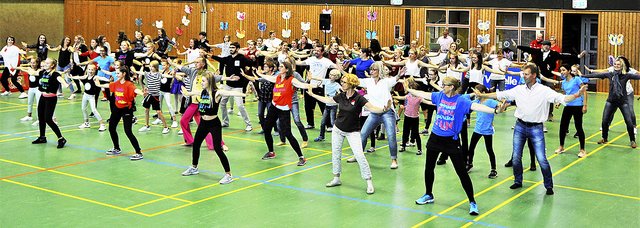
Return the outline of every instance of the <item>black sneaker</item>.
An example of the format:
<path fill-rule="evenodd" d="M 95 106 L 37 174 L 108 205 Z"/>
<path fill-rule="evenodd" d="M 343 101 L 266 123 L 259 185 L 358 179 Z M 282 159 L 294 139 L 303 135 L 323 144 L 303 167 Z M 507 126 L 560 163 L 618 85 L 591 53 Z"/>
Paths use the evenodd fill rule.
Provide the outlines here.
<path fill-rule="evenodd" d="M 531 165 L 529 170 L 532 171 L 536 171 L 537 169 L 538 168 L 534 165 Z"/>
<path fill-rule="evenodd" d="M 439 165 L 445 165 L 446 164 L 446 160 L 438 160 L 436 164 Z"/>
<path fill-rule="evenodd" d="M 422 151 L 420 150 L 419 149 L 416 153 L 416 155 L 422 155 Z"/>
<path fill-rule="evenodd" d="M 67 142 L 68 141 L 64 138 L 62 138 L 58 140 L 58 143 L 57 148 L 59 149 L 64 147 L 64 146 Z"/>
<path fill-rule="evenodd" d="M 32 141 L 32 144 L 38 144 L 47 143 L 46 137 L 38 137 L 36 140 Z"/>
<path fill-rule="evenodd" d="M 404 152 L 406 150 L 404 146 L 401 146 L 398 151 L 399 152 Z"/>
<path fill-rule="evenodd" d="M 546 195 L 554 195 L 554 193 L 553 188 L 547 188 L 546 191 Z"/>
<path fill-rule="evenodd" d="M 488 176 L 489 179 L 493 179 L 497 178 L 497 171 L 495 170 L 491 170 L 489 175 Z"/>
<path fill-rule="evenodd" d="M 513 166 L 512 161 L 513 160 L 509 160 L 507 163 L 506 162 L 504 166 L 507 167 L 512 167 Z"/>
<path fill-rule="evenodd" d="M 376 152 L 375 151 L 375 147 L 372 147 L 370 148 L 365 152 L 370 153 Z"/>
<path fill-rule="evenodd" d="M 578 138 L 579 137 L 577 133 L 573 135 L 573 138 Z"/>
<path fill-rule="evenodd" d="M 522 188 L 522 184 L 515 183 L 508 188 L 512 189 L 515 189 Z"/>
<path fill-rule="evenodd" d="M 466 171 L 469 173 L 471 170 L 473 166 L 472 164 L 467 164 L 466 167 Z"/>

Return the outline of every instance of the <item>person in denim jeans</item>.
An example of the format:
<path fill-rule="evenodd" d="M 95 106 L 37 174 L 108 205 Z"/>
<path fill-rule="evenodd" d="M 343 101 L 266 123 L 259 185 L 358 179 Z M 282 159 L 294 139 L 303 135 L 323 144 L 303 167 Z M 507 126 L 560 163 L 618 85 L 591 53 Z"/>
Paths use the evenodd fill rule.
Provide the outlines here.
<path fill-rule="evenodd" d="M 523 180 L 522 155 L 525 140 L 529 140 L 532 142 L 536 157 L 542 172 L 547 195 L 553 195 L 553 184 L 551 167 L 546 157 L 545 150 L 545 141 L 543 128 L 543 124 L 548 118 L 548 113 L 549 103 L 560 103 L 564 105 L 581 96 L 586 89 L 586 85 L 581 86 L 580 90 L 576 93 L 569 95 L 565 95 L 558 93 L 547 87 L 536 82 L 539 71 L 538 67 L 532 64 L 528 64 L 522 67 L 522 70 L 525 81 L 525 85 L 519 85 L 507 91 L 501 91 L 491 94 L 482 94 L 475 90 L 477 96 L 503 100 L 501 99 L 515 100 L 518 105 L 515 111 L 514 116 L 518 119 L 514 128 L 513 139 L 513 162 L 514 184 L 509 187 L 512 189 L 517 189 L 522 187 Z"/>
<path fill-rule="evenodd" d="M 397 77 L 385 77 L 387 69 L 384 66 L 382 62 L 375 62 L 370 68 L 370 78 L 360 79 L 360 86 L 367 89 L 368 93 L 365 97 L 374 105 L 378 107 L 383 107 L 388 101 L 392 99 L 390 92 L 397 83 Z M 390 155 L 392 161 L 390 167 L 392 169 L 398 169 L 397 156 L 397 146 L 395 126 L 396 118 L 396 111 L 392 108 L 382 113 L 371 113 L 367 119 L 360 132 L 361 134 L 362 145 L 366 145 L 367 138 L 380 123 L 383 123 L 384 125 L 389 147 Z"/>

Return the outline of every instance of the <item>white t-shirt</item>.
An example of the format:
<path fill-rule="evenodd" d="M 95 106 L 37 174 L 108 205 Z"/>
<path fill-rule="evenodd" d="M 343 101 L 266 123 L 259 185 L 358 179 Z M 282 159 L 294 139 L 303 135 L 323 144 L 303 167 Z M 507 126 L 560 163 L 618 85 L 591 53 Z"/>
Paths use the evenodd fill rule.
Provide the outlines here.
<path fill-rule="evenodd" d="M 505 58 L 500 59 L 499 61 L 496 57 L 488 62 L 489 65 L 491 65 L 492 69 L 496 71 L 506 70 L 512 63 L 511 61 Z M 505 80 L 505 75 L 499 74 L 491 73 L 489 78 L 492 80 Z"/>
<path fill-rule="evenodd" d="M 187 62 L 193 62 L 198 58 L 200 57 L 200 49 L 196 49 L 198 48 L 194 49 L 189 49 L 185 52 L 187 52 Z M 195 64 L 190 65 L 194 67 L 195 67 Z"/>
<path fill-rule="evenodd" d="M 277 38 L 272 38 L 274 39 L 268 38 L 263 40 L 263 45 L 267 47 L 268 50 L 278 50 L 279 47 L 282 42 L 283 41 Z"/>
<path fill-rule="evenodd" d="M 11 75 L 15 74 L 16 70 L 15 68 L 18 67 L 20 50 L 17 46 L 13 45 L 9 47 L 7 46 L 3 47 L 1 51 L 0 52 L 0 56 L 4 57 L 3 58 L 4 64 L 7 68 L 9 68 Z"/>
<path fill-rule="evenodd" d="M 304 60 L 304 63 L 310 67 L 308 71 L 312 74 L 313 80 L 312 78 L 311 83 L 317 84 L 318 83 L 323 79 L 324 79 L 327 73 L 327 71 L 333 64 L 333 62 L 327 58 L 322 57 L 324 58 L 319 59 L 314 56 Z"/>
<path fill-rule="evenodd" d="M 387 105 L 387 103 L 392 97 L 390 92 L 397 83 L 395 76 L 390 78 L 380 79 L 377 84 L 373 78 L 363 78 L 359 79 L 360 83 L 360 86 L 367 89 L 367 93 L 366 98 L 374 105 L 378 107 L 383 107 Z"/>
<path fill-rule="evenodd" d="M 418 65 L 418 64 L 417 60 L 413 61 L 413 62 L 410 60 L 406 60 L 405 66 L 406 70 L 405 76 L 406 75 L 410 76 L 419 77 L 420 75 L 420 68 Z"/>
<path fill-rule="evenodd" d="M 441 36 L 440 36 L 437 41 L 437 42 L 440 46 L 440 51 L 442 52 L 446 52 L 449 50 L 450 44 L 454 42 L 453 38 L 450 36 L 448 36 L 445 38 Z"/>
<path fill-rule="evenodd" d="M 483 79 L 484 77 L 483 70 L 478 70 L 474 68 L 472 69 L 471 69 L 467 72 L 469 76 L 469 81 L 471 82 L 475 82 L 481 84 L 483 84 Z"/>

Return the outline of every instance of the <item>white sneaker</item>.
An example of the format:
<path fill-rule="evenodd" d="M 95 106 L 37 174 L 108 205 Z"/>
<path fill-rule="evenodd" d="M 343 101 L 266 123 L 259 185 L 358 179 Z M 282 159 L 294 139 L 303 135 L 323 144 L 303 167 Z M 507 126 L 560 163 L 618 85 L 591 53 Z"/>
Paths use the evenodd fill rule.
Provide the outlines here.
<path fill-rule="evenodd" d="M 245 131 L 247 131 L 248 132 L 253 130 L 251 126 L 247 126 L 245 129 Z"/>
<path fill-rule="evenodd" d="M 164 128 L 163 127 L 162 134 L 168 134 L 170 131 L 170 129 L 168 128 Z"/>
<path fill-rule="evenodd" d="M 66 99 L 71 100 L 72 100 L 77 96 L 75 95 L 77 94 L 73 93 Z"/>
<path fill-rule="evenodd" d="M 548 130 L 546 126 L 543 126 L 543 132 L 546 133 L 548 132 Z"/>
<path fill-rule="evenodd" d="M 2 96 L 7 96 L 11 94 L 9 91 L 6 91 L 0 94 Z"/>
<path fill-rule="evenodd" d="M 53 117 L 52 121 L 57 125 L 58 123 L 57 118 Z"/>
<path fill-rule="evenodd" d="M 171 125 L 171 128 L 177 128 L 178 126 L 178 121 L 173 121 Z"/>
<path fill-rule="evenodd" d="M 238 111 L 237 116 L 241 116 L 241 112 L 239 112 Z"/>
<path fill-rule="evenodd" d="M 87 128 L 90 128 L 90 124 L 87 122 L 84 123 L 79 126 L 77 127 L 81 129 Z"/>
<path fill-rule="evenodd" d="M 183 131 L 181 130 L 179 130 L 178 135 L 183 135 Z"/>
<path fill-rule="evenodd" d="M 339 186 L 341 185 L 341 183 L 340 179 L 335 178 L 324 186 L 328 187 L 332 187 Z"/>
<path fill-rule="evenodd" d="M 140 131 L 138 132 L 145 132 L 150 131 L 150 126 L 144 126 L 138 130 Z"/>
<path fill-rule="evenodd" d="M 23 99 L 28 98 L 28 97 L 27 93 L 23 92 L 22 92 L 18 98 L 19 99 Z"/>
<path fill-rule="evenodd" d="M 34 119 L 33 118 L 29 116 L 26 116 L 22 118 L 19 120 L 24 122 L 26 121 L 30 121 Z"/>
<path fill-rule="evenodd" d="M 231 109 L 227 110 L 228 115 L 229 114 L 232 114 L 234 112 L 232 111 L 234 110 Z"/>
<path fill-rule="evenodd" d="M 375 191 L 373 184 L 371 180 L 367 180 L 367 188 L 366 193 L 369 194 L 373 194 Z"/>
<path fill-rule="evenodd" d="M 232 180 L 234 180 L 232 176 L 228 174 L 225 174 L 223 178 L 218 182 L 221 184 L 228 184 L 232 182 L 234 181 Z"/>
<path fill-rule="evenodd" d="M 100 132 L 102 132 L 106 130 L 106 126 L 103 124 L 101 124 L 98 130 Z"/>
<path fill-rule="evenodd" d="M 181 176 L 186 176 L 195 175 L 199 174 L 198 168 L 196 167 L 191 166 L 181 174 L 183 175 Z"/>
<path fill-rule="evenodd" d="M 153 125 L 157 125 L 163 122 L 158 118 L 156 118 L 152 123 Z"/>

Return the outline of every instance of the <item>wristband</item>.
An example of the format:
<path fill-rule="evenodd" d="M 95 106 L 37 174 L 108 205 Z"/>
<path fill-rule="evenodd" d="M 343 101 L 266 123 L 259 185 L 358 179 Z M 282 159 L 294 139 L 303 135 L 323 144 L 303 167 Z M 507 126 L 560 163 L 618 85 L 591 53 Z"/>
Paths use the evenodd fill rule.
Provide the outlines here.
<path fill-rule="evenodd" d="M 498 114 L 498 111 L 497 113 L 498 109 L 496 107 L 494 110 L 494 114 Z"/>

